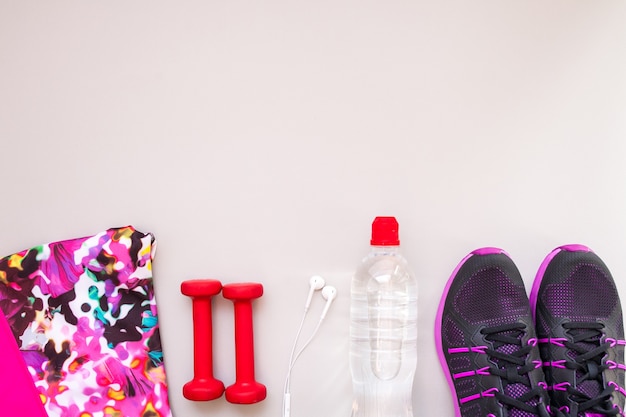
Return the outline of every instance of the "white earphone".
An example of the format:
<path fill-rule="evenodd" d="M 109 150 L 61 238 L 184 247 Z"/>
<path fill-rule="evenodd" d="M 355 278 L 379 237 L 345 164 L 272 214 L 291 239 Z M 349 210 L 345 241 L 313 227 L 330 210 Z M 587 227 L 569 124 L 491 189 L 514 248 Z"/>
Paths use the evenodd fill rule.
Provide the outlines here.
<path fill-rule="evenodd" d="M 309 291 L 305 305 L 303 317 L 296 335 L 290 357 L 289 366 L 285 383 L 283 401 L 283 417 L 290 417 L 291 402 L 290 397 L 290 378 L 291 372 L 298 358 L 311 342 L 317 333 L 333 301 L 337 296 L 337 291 L 334 287 L 325 285 L 324 279 L 318 275 L 313 275 L 309 281 Z M 316 326 L 310 337 L 300 350 L 296 353 L 296 348 L 299 337 L 303 327 L 306 316 L 313 298 L 313 294 L 318 290 L 322 290 L 322 296 L 326 301 L 324 308 Z"/>
<path fill-rule="evenodd" d="M 322 295 L 326 302 L 324 309 L 320 318 L 320 321 L 324 319 L 333 301 L 336 297 L 337 295 L 337 291 L 334 287 L 330 286 L 325 286 L 322 290 Z"/>
<path fill-rule="evenodd" d="M 305 306 L 305 313 L 309 309 L 312 299 L 313 295 L 315 291 L 323 289 L 325 286 L 325 281 L 320 275 L 315 275 L 310 278 L 309 282 L 310 288 Z"/>

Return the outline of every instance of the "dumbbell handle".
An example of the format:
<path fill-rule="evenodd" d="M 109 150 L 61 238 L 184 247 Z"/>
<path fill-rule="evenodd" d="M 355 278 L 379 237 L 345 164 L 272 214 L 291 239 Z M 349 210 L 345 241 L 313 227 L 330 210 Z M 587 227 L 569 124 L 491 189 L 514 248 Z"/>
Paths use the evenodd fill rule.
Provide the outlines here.
<path fill-rule="evenodd" d="M 235 329 L 236 371 L 236 382 L 226 389 L 226 398 L 229 402 L 241 404 L 249 404 L 259 402 L 266 398 L 266 387 L 255 380 L 254 363 L 253 325 L 252 300 L 261 297 L 263 293 L 263 286 L 258 283 L 237 283 L 225 285 L 223 289 L 223 297 L 232 300 L 234 305 Z"/>
<path fill-rule="evenodd" d="M 181 283 L 181 292 L 192 298 L 193 337 L 194 341 L 194 379 L 183 386 L 183 394 L 185 398 L 195 401 L 206 401 L 218 398 L 224 393 L 224 384 L 213 376 L 212 321 L 211 301 L 213 296 L 219 293 L 222 287 L 221 283 L 216 280 L 188 280 Z"/>
<path fill-rule="evenodd" d="M 235 332 L 236 360 L 236 370 L 237 380 L 250 381 L 255 379 L 253 328 L 252 317 L 252 306 L 251 301 L 235 301 L 234 305 L 235 323 L 236 321 Z"/>

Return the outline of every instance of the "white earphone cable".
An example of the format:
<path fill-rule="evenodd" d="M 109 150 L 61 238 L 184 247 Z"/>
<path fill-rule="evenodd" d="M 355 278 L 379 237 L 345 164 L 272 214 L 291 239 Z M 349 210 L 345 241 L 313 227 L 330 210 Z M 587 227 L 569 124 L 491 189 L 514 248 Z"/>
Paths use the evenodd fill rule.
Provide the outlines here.
<path fill-rule="evenodd" d="M 297 360 L 303 352 L 306 349 L 318 332 L 321 326 L 322 321 L 323 323 L 323 318 L 321 318 L 318 322 L 313 332 L 309 338 L 303 346 L 298 352 L 293 359 L 291 363 L 290 370 L 291 371 Z"/>
<path fill-rule="evenodd" d="M 307 314 L 308 308 L 304 312 L 293 344 L 290 356 L 288 369 L 287 374 L 285 381 L 283 393 L 283 417 L 290 417 L 290 379 L 292 370 L 295 363 L 297 359 L 302 352 L 302 348 L 295 357 L 294 355 L 297 347 L 297 343 L 301 334 Z M 310 338 L 307 342 L 307 344 L 310 343 Z"/>
<path fill-rule="evenodd" d="M 327 303 L 311 335 L 296 354 L 297 344 L 304 326 L 304 324 L 308 310 L 308 302 L 305 308 L 304 313 L 296 334 L 290 355 L 289 364 L 284 386 L 283 397 L 283 417 L 290 417 L 291 402 L 290 399 L 290 389 L 291 373 L 295 365 L 295 363 L 312 341 L 318 332 L 324 319 L 329 307 L 336 295 L 336 291 L 334 287 L 327 287 L 329 291 L 328 294 L 323 293 L 325 298 L 327 298 Z"/>
<path fill-rule="evenodd" d="M 294 357 L 296 350 L 298 340 L 301 334 L 306 317 L 306 310 L 302 317 L 292 348 L 290 356 L 289 363 L 288 372 L 286 377 L 285 384 L 284 392 L 287 393 L 290 387 L 289 382 L 290 384 L 290 376 L 293 365 L 295 361 Z"/>
<path fill-rule="evenodd" d="M 323 317 L 320 318 L 310 337 L 296 354 L 297 343 L 302 331 L 307 312 L 305 311 L 299 326 L 294 342 L 291 353 L 287 375 L 285 381 L 283 394 L 283 417 L 290 417 L 290 389 L 291 373 L 297 360 L 312 341 L 318 332 L 324 319 Z"/>

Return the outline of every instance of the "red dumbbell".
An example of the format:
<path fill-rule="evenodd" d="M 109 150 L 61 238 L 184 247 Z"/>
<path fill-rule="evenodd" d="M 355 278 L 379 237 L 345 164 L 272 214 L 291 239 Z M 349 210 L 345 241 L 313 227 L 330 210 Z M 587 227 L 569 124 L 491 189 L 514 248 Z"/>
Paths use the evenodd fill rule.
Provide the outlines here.
<path fill-rule="evenodd" d="M 266 387 L 255 380 L 252 308 L 252 300 L 261 297 L 263 293 L 263 286 L 259 283 L 234 283 L 224 285 L 222 292 L 224 298 L 229 299 L 234 302 L 235 328 L 236 370 L 236 382 L 230 386 L 226 388 L 226 400 L 232 403 L 247 404 L 259 402 L 266 398 Z"/>
<path fill-rule="evenodd" d="M 220 397 L 224 392 L 224 386 L 223 382 L 213 377 L 212 323 L 211 300 L 213 296 L 218 294 L 222 288 L 221 282 L 217 280 L 205 279 L 183 281 L 181 285 L 181 293 L 192 298 L 194 345 L 194 378 L 183 386 L 183 397 L 193 401 L 209 401 Z"/>

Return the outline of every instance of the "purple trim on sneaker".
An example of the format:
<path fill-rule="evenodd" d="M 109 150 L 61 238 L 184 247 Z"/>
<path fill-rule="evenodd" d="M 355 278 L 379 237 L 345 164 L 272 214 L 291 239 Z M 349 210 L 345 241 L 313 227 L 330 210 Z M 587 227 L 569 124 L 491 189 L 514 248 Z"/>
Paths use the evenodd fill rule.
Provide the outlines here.
<path fill-rule="evenodd" d="M 566 368 L 565 365 L 566 360 L 560 360 L 556 361 L 548 361 L 543 363 L 543 366 L 546 367 L 552 367 L 564 369 Z"/>
<path fill-rule="evenodd" d="M 613 338 L 607 338 L 606 337 L 605 342 L 609 343 L 611 348 L 616 346 L 617 345 L 626 346 L 626 340 L 617 340 Z"/>
<path fill-rule="evenodd" d="M 565 412 L 565 414 L 568 414 L 570 410 L 568 406 L 563 406 L 558 408 L 559 411 Z M 551 410 L 551 408 L 548 404 L 547 409 L 551 416 L 552 415 L 555 413 Z"/>
<path fill-rule="evenodd" d="M 618 392 L 621 394 L 626 396 L 626 390 L 618 385 L 618 384 L 613 381 L 609 381 L 607 385 L 609 386 L 613 386 L 616 392 Z"/>
<path fill-rule="evenodd" d="M 585 245 L 577 244 L 568 244 L 556 248 L 548 254 L 541 264 L 534 280 L 529 299 L 533 320 L 536 320 L 536 307 L 538 294 L 542 279 L 549 264 L 556 255 L 562 251 L 575 252 L 592 252 L 592 250 Z"/>
<path fill-rule="evenodd" d="M 606 363 L 609 367 L 609 369 L 615 369 L 626 370 L 626 366 L 622 364 L 614 362 L 614 361 L 607 360 Z"/>
<path fill-rule="evenodd" d="M 448 383 L 453 400 L 455 413 L 455 417 L 461 417 L 459 406 L 459 401 L 454 384 L 452 375 L 447 363 L 443 349 L 441 334 L 442 332 L 442 320 L 445 301 L 455 276 L 466 261 L 474 255 L 474 253 L 470 253 L 465 257 L 464 257 L 454 270 L 447 282 L 441 297 L 436 316 L 435 327 L 435 341 L 439 360 L 441 365 L 444 370 L 444 374 Z"/>
<path fill-rule="evenodd" d="M 464 257 L 456 267 L 450 276 L 447 282 L 441 297 L 437 312 L 435 326 L 435 341 L 439 360 L 444 371 L 445 376 L 448 383 L 453 400 L 455 413 L 455 417 L 462 417 L 460 412 L 459 403 L 459 399 L 456 392 L 452 375 L 445 358 L 441 336 L 441 330 L 443 313 L 445 302 L 451 286 L 458 272 L 468 259 L 474 256 L 480 256 L 492 254 L 500 254 L 500 253 L 508 255 L 504 250 L 492 247 L 485 247 L 474 250 Z"/>
<path fill-rule="evenodd" d="M 538 339 L 540 344 L 552 344 L 561 347 L 565 347 L 564 342 L 568 341 L 567 340 L 566 338 L 542 338 Z"/>
<path fill-rule="evenodd" d="M 485 350 L 489 347 L 485 346 L 473 346 L 471 347 L 467 347 L 449 348 L 448 350 L 448 354 L 464 353 L 468 353 L 472 352 L 474 353 L 485 354 Z"/>
<path fill-rule="evenodd" d="M 562 382 L 556 384 L 551 387 L 548 387 L 548 389 L 551 389 L 555 391 L 567 391 L 567 387 L 571 386 L 572 385 L 568 382 Z"/>
<path fill-rule="evenodd" d="M 503 250 L 499 248 L 493 247 L 483 247 L 485 248 L 480 248 L 475 250 L 470 253 L 472 254 L 479 255 L 484 256 L 482 255 L 499 254 L 505 254 L 507 253 Z"/>
<path fill-rule="evenodd" d="M 490 388 L 478 394 L 471 395 L 467 397 L 463 398 L 460 399 L 461 404 L 465 404 L 465 403 L 485 397 L 494 397 L 496 392 L 499 392 L 498 388 Z"/>
<path fill-rule="evenodd" d="M 570 244 L 568 245 L 564 245 L 559 248 L 561 249 L 570 252 L 593 252 L 590 248 L 584 245 L 580 244 Z"/>
<path fill-rule="evenodd" d="M 484 367 L 477 370 L 462 372 L 454 374 L 453 375 L 453 379 L 457 379 L 478 375 L 482 375 L 486 376 L 490 375 L 489 368 L 490 367 Z"/>
<path fill-rule="evenodd" d="M 530 294 L 529 299 L 533 321 L 536 321 L 536 306 L 539 289 L 544 275 L 548 265 L 551 261 L 557 254 L 561 252 L 561 248 L 556 248 L 551 252 L 547 255 L 541 264 L 537 273 L 534 280 L 532 288 Z M 543 340 L 539 340 L 540 344 Z"/>

